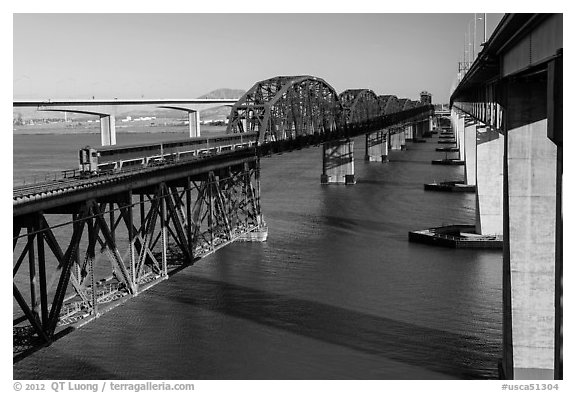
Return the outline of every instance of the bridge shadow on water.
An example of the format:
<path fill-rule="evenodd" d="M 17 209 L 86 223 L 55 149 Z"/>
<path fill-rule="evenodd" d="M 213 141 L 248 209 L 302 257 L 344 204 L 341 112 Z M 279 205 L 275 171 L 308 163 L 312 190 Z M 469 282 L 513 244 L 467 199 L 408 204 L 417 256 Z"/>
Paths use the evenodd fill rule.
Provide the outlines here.
<path fill-rule="evenodd" d="M 410 365 L 462 379 L 476 379 L 497 378 L 497 360 L 500 350 L 499 342 L 489 342 L 479 337 L 454 333 L 413 324 L 307 300 L 298 299 L 288 296 L 195 276 L 186 278 L 188 288 L 185 293 L 181 291 L 166 293 L 167 298 L 181 303 L 253 322 L 299 335 Z"/>

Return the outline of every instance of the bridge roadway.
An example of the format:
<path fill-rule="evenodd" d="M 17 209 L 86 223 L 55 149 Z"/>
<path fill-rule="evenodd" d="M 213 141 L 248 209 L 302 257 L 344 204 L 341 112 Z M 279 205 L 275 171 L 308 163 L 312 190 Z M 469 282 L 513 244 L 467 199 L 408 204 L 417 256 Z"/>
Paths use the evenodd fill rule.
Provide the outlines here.
<path fill-rule="evenodd" d="M 154 105 L 160 108 L 169 109 L 186 112 L 188 114 L 189 126 L 189 137 L 195 137 L 200 135 L 200 124 L 199 107 L 204 105 L 215 104 L 225 105 L 229 106 L 235 103 L 235 99 L 146 99 L 142 98 L 140 99 L 100 99 L 84 100 L 80 99 L 74 100 L 70 99 L 62 100 L 16 100 L 12 103 L 14 107 L 34 107 L 41 111 L 49 111 L 75 113 L 80 114 L 98 116 L 99 118 L 101 135 L 101 142 L 103 146 L 116 144 L 116 120 L 117 108 L 123 106 L 131 106 Z"/>

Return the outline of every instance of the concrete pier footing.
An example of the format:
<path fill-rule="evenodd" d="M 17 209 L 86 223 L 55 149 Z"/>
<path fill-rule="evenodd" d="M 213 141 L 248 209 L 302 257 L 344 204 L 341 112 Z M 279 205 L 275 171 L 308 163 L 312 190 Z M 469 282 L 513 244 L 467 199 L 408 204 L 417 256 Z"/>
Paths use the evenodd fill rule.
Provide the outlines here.
<path fill-rule="evenodd" d="M 366 149 L 365 160 L 371 162 L 388 162 L 388 142 L 387 140 L 388 132 L 384 130 L 370 134 L 366 134 Z"/>
<path fill-rule="evenodd" d="M 400 150 L 406 150 L 406 138 L 404 133 L 399 133 L 398 135 L 400 147 Z"/>
<path fill-rule="evenodd" d="M 356 183 L 354 175 L 354 158 L 353 154 L 354 150 L 354 141 L 350 139 L 343 139 L 340 140 L 323 143 L 323 169 L 321 177 L 321 184 L 344 184 L 348 185 Z"/>
<path fill-rule="evenodd" d="M 405 140 L 408 141 L 412 141 L 414 137 L 414 128 L 413 124 L 409 124 L 404 126 L 404 130 Z"/>
<path fill-rule="evenodd" d="M 399 132 L 391 134 L 390 135 L 390 150 L 402 150 L 402 143 L 404 140 L 404 147 L 405 145 L 405 140 L 404 136 L 405 136 L 404 132 Z"/>
<path fill-rule="evenodd" d="M 267 240 L 268 232 L 268 227 L 263 219 L 261 217 L 259 226 L 255 229 L 251 231 L 244 233 L 238 237 L 237 241 L 252 242 L 264 242 Z"/>

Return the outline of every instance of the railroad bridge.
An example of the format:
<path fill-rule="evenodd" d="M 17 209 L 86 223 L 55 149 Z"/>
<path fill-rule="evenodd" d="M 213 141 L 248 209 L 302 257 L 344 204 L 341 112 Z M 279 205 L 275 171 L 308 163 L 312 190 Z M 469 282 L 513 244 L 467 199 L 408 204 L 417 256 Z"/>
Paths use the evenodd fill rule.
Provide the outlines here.
<path fill-rule="evenodd" d="M 323 144 L 321 184 L 354 184 L 354 137 L 366 135 L 366 160 L 385 162 L 388 149 L 404 149 L 406 139 L 422 137 L 432 124 L 433 106 L 389 95 L 378 96 L 370 89 L 351 89 L 339 94 L 323 79 L 312 76 L 281 76 L 258 82 L 237 101 L 224 100 L 217 103 L 232 105 L 226 136 L 200 137 L 198 130 L 191 129 L 191 138 L 171 144 L 165 143 L 115 148 L 116 138 L 112 113 L 116 105 L 137 105 L 139 101 L 14 102 L 15 106 L 37 106 L 42 110 L 74 111 L 111 117 L 111 121 L 101 122 L 102 147 L 93 151 L 100 161 L 109 156 L 109 161 L 88 171 L 66 170 L 51 180 L 15 187 L 13 192 L 14 308 L 14 353 L 16 361 L 78 326 L 84 324 L 168 277 L 171 273 L 234 241 L 265 240 L 267 230 L 260 204 L 260 160 L 262 156 L 318 144 Z M 139 103 L 180 110 L 205 102 L 198 100 L 143 100 Z M 87 150 L 86 159 L 93 155 Z"/>

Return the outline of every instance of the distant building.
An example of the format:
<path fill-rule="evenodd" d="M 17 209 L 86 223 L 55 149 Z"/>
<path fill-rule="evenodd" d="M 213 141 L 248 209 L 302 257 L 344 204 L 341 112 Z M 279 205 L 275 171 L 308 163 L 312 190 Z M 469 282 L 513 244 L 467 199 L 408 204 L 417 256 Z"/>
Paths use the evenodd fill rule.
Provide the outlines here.
<path fill-rule="evenodd" d="M 423 104 L 432 104 L 432 95 L 426 91 L 424 91 L 420 93 L 420 102 Z"/>

